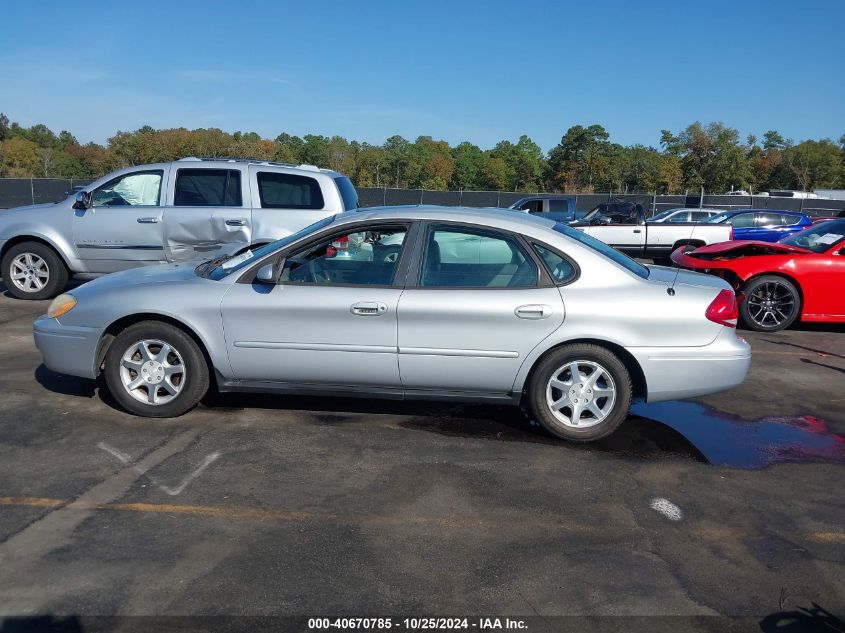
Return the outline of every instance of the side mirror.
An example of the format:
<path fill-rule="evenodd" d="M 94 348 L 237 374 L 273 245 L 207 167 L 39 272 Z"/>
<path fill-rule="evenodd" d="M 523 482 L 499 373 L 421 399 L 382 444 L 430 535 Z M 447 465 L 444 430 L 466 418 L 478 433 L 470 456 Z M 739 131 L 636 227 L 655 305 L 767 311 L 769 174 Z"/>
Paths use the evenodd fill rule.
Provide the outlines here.
<path fill-rule="evenodd" d="M 264 265 L 259 268 L 256 274 L 255 280 L 261 283 L 274 285 L 277 284 L 285 265 L 285 258 L 280 258 L 275 261 Z"/>
<path fill-rule="evenodd" d="M 73 205 L 73 209 L 80 209 L 84 210 L 90 208 L 92 205 L 92 196 L 90 192 L 84 191 L 78 191 L 75 196 L 75 201 Z"/>
<path fill-rule="evenodd" d="M 268 284 L 276 284 L 275 267 L 274 263 L 268 263 L 259 268 L 256 274 L 256 281 Z"/>

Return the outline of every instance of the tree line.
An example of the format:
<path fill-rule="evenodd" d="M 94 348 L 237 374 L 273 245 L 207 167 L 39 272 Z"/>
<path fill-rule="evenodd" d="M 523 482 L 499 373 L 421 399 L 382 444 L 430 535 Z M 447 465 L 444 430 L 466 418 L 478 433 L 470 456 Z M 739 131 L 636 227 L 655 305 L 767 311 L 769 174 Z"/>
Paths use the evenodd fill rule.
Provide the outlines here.
<path fill-rule="evenodd" d="M 716 122 L 704 125 L 696 121 L 676 134 L 662 129 L 658 148 L 638 144 L 625 146 L 611 141 L 608 132 L 600 125 L 573 125 L 547 153 L 525 134 L 514 143 L 504 139 L 488 150 L 466 141 L 454 146 L 426 135 L 411 141 L 395 134 L 379 145 L 333 136 L 280 134 L 271 141 L 254 132 L 227 133 L 219 129 L 156 129 L 146 126 L 131 132 L 119 131 L 104 144 L 81 143 L 67 130 L 56 134 L 42 123 L 26 128 L 0 114 L 0 177 L 45 177 L 91 179 L 125 166 L 174 160 L 185 156 L 246 158 L 318 165 L 346 173 L 357 186 L 465 190 L 655 193 L 662 194 L 704 190 L 714 194 L 740 188 L 754 192 L 781 189 L 845 188 L 845 137 L 793 142 L 774 130 L 766 131 L 761 141 L 751 134 L 743 142 L 737 130 Z"/>

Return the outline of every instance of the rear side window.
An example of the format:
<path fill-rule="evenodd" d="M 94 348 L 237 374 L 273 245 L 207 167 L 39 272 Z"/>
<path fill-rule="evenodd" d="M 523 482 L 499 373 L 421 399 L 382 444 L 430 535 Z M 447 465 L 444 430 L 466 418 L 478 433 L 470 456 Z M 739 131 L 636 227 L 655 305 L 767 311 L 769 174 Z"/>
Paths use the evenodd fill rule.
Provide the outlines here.
<path fill-rule="evenodd" d="M 242 206 L 242 199 L 240 178 L 241 174 L 240 170 L 216 169 L 178 169 L 175 187 L 174 206 Z"/>
<path fill-rule="evenodd" d="M 342 199 L 345 211 L 353 210 L 358 208 L 358 197 L 356 189 L 348 178 L 344 176 L 339 176 L 334 179 Z"/>
<path fill-rule="evenodd" d="M 747 213 L 734 216 L 726 222 L 736 228 L 744 228 L 753 227 L 755 224 L 755 214 L 751 213 Z"/>
<path fill-rule="evenodd" d="M 260 199 L 262 208 L 311 209 L 324 209 L 324 199 L 318 181 L 313 178 L 293 174 L 258 171 L 257 178 Z"/>
<path fill-rule="evenodd" d="M 425 287 L 498 288 L 533 287 L 537 285 L 538 271 L 533 260 L 513 237 L 460 227 L 432 226 L 428 231 L 420 284 Z"/>
<path fill-rule="evenodd" d="M 549 210 L 552 212 L 568 212 L 569 208 L 568 200 L 550 199 L 549 202 Z"/>
<path fill-rule="evenodd" d="M 547 268 L 551 276 L 556 283 L 566 283 L 573 280 L 576 275 L 576 269 L 567 259 L 544 246 L 535 243 L 531 245 L 543 261 Z"/>
<path fill-rule="evenodd" d="M 686 223 L 689 219 L 689 212 L 678 212 L 670 217 L 668 221 L 675 223 Z"/>

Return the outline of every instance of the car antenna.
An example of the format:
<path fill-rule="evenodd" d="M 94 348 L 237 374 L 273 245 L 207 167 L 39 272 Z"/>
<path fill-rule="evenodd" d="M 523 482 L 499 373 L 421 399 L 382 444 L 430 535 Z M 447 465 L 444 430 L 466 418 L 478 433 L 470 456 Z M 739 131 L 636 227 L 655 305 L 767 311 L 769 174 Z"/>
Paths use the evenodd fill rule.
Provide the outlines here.
<path fill-rule="evenodd" d="M 671 285 L 667 289 L 667 294 L 670 296 L 675 296 L 675 287 L 680 271 L 680 266 L 676 265 L 676 269 L 674 277 Z M 692 240 L 696 223 L 692 221 L 690 236 L 687 243 L 689 244 Z M 704 188 L 702 186 L 701 193 L 701 198 L 700 207 L 702 209 L 704 192 Z M 671 252 L 670 254 L 670 262 L 671 260 Z"/>

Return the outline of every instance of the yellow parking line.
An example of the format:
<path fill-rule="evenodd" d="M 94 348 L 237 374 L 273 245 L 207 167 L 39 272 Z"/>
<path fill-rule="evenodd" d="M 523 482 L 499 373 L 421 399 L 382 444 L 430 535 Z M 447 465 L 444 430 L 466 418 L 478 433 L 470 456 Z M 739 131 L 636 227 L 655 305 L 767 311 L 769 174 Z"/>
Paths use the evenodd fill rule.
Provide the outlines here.
<path fill-rule="evenodd" d="M 79 501 L 70 502 L 60 499 L 23 496 L 19 497 L 1 496 L 0 506 L 10 506 L 52 508 L 65 508 L 71 510 L 99 510 L 196 516 L 201 517 L 291 521 L 316 520 L 404 525 L 414 524 L 433 525 L 443 528 L 469 528 L 474 529 L 488 527 L 495 530 L 499 526 L 483 519 L 473 519 L 469 517 L 418 517 L 396 516 L 390 517 L 341 515 L 309 511 L 291 511 L 246 507 L 225 507 L 176 504 L 124 503 L 93 504 Z M 593 526 L 565 521 L 541 519 L 524 522 L 523 526 L 531 531 L 539 527 L 579 532 L 593 532 Z M 845 531 L 815 531 L 803 534 L 807 539 L 822 543 L 845 543 Z M 738 538 L 745 537 L 740 531 L 728 528 L 726 532 Z"/>
<path fill-rule="evenodd" d="M 0 497 L 0 505 L 5 506 L 20 506 L 43 507 L 59 507 L 64 505 L 68 502 L 60 499 L 56 499 L 32 497 Z"/>

